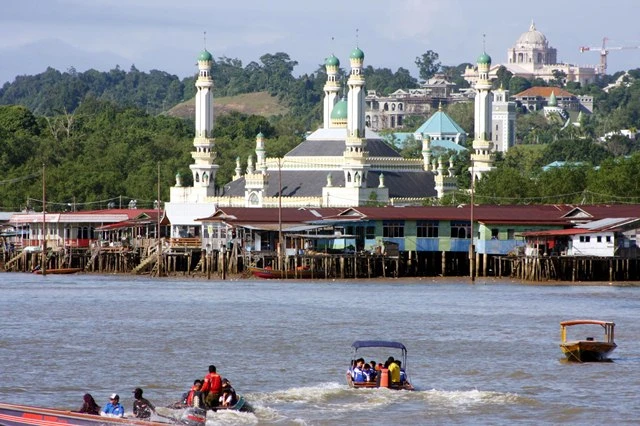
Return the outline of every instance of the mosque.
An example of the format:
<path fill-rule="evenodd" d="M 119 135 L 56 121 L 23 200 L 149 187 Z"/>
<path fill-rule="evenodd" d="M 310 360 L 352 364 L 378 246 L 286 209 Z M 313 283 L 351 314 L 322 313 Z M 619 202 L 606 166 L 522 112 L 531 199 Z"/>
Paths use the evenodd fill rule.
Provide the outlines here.
<path fill-rule="evenodd" d="M 431 151 L 431 136 L 423 134 L 421 158 L 404 158 L 375 132 L 368 128 L 365 121 L 365 80 L 363 72 L 364 52 L 357 46 L 349 56 L 350 71 L 347 83 L 347 97 L 339 98 L 342 89 L 338 77 L 340 60 L 333 54 L 325 60 L 327 79 L 324 89 L 322 126 L 311 134 L 301 143 L 281 158 L 267 157 L 268 142 L 261 133 L 256 136 L 255 158 L 250 154 L 244 169 L 237 158 L 234 178 L 222 188 L 215 188 L 215 177 L 219 166 L 216 162 L 215 140 L 212 136 L 214 123 L 213 80 L 211 73 L 213 57 L 206 49 L 198 56 L 198 77 L 195 84 L 197 89 L 195 100 L 195 134 L 190 168 L 193 176 L 193 187 L 183 186 L 181 176 L 176 174 L 176 183 L 170 190 L 170 202 L 166 203 L 166 211 L 172 224 L 197 225 L 194 219 L 210 216 L 218 206 L 266 208 L 291 207 L 350 207 L 378 205 L 422 205 L 457 190 L 457 177 L 454 173 L 453 159 L 434 158 Z M 476 105 L 476 124 L 486 135 L 490 133 L 491 121 L 490 84 L 482 89 L 483 103 Z M 477 149 L 474 139 L 474 152 L 481 167 L 474 170 L 477 176 L 490 168 L 493 154 L 487 151 L 494 145 L 481 138 Z"/>

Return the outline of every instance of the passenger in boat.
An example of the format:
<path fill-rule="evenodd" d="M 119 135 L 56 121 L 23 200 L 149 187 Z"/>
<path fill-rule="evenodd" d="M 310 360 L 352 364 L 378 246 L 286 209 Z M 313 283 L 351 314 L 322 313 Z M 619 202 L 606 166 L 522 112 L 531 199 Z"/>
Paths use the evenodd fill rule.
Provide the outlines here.
<path fill-rule="evenodd" d="M 370 364 L 368 363 L 367 362 L 364 366 L 362 371 L 366 382 L 373 382 L 375 381 L 376 373 L 374 369 L 372 369 Z"/>
<path fill-rule="evenodd" d="M 134 417 L 142 419 L 150 419 L 151 415 L 156 409 L 152 403 L 142 396 L 143 392 L 142 388 L 135 388 L 132 393 L 134 394 L 133 411 Z"/>
<path fill-rule="evenodd" d="M 194 383 L 190 391 L 189 391 L 185 400 L 186 405 L 190 407 L 200 408 L 204 408 L 204 403 L 202 394 L 201 390 L 203 381 L 196 379 Z"/>
<path fill-rule="evenodd" d="M 201 391 L 205 395 L 204 399 L 205 407 L 208 409 L 213 409 L 218 405 L 221 394 L 222 387 L 221 378 L 219 374 L 217 374 L 215 365 L 209 365 L 209 373 L 205 377 L 203 381 L 203 385 Z"/>
<path fill-rule="evenodd" d="M 100 407 L 95 401 L 91 394 L 87 393 L 83 397 L 83 404 L 78 413 L 83 413 L 95 415 L 100 415 Z"/>
<path fill-rule="evenodd" d="M 230 381 L 225 378 L 222 381 L 222 394 L 219 399 L 220 406 L 225 407 L 233 407 L 238 401 L 236 393 L 234 389 L 231 385 Z"/>
<path fill-rule="evenodd" d="M 403 384 L 406 380 L 407 379 L 406 375 L 406 371 L 402 368 L 401 361 L 399 360 L 395 360 L 395 362 L 398 366 L 400 370 L 400 383 Z"/>
<path fill-rule="evenodd" d="M 112 417 L 124 417 L 125 411 L 123 406 L 119 402 L 119 395 L 115 393 L 110 395 L 109 402 L 105 405 L 100 413 L 101 416 Z"/>
<path fill-rule="evenodd" d="M 356 364 L 353 369 L 352 372 L 352 378 L 353 382 L 357 383 L 361 383 L 365 382 L 365 377 L 363 373 L 364 360 L 365 359 L 361 358 L 357 360 L 356 359 Z"/>
<path fill-rule="evenodd" d="M 400 382 L 400 368 L 393 357 L 389 357 L 387 361 L 385 363 L 385 367 L 388 368 L 389 372 L 390 380 L 392 384 L 399 384 Z"/>

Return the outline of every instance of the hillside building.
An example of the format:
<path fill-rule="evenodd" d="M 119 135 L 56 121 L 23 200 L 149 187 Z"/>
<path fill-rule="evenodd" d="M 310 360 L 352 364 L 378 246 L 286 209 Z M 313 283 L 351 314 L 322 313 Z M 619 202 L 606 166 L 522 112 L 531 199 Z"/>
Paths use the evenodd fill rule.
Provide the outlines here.
<path fill-rule="evenodd" d="M 513 46 L 507 50 L 507 62 L 493 65 L 489 72 L 491 79 L 495 78 L 499 68 L 503 66 L 515 76 L 531 80 L 539 78 L 547 82 L 557 79 L 553 72 L 561 72 L 566 75 L 565 82 L 577 82 L 584 86 L 595 81 L 597 74 L 597 65 L 584 66 L 557 62 L 557 49 L 550 46 L 549 42 L 544 34 L 536 29 L 535 23 L 532 21 L 528 30 L 520 35 Z M 468 67 L 465 71 L 464 78 L 473 86 L 477 77 L 476 68 Z"/>

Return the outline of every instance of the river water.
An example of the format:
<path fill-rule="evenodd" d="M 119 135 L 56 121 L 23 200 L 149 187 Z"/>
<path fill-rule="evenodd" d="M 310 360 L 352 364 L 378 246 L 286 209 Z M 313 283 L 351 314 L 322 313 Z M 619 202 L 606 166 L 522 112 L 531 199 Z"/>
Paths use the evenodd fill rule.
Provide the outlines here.
<path fill-rule="evenodd" d="M 102 406 L 112 392 L 119 393 L 127 411 L 131 411 L 133 387 L 143 387 L 145 396 L 158 406 L 175 402 L 196 378 L 202 378 L 212 363 L 256 409 L 253 413 L 210 413 L 206 426 L 222 424 L 329 425 L 358 424 L 478 424 L 497 425 L 524 424 L 639 424 L 640 414 L 640 286 L 533 286 L 504 281 L 433 280 L 317 281 L 211 281 L 186 278 L 154 279 L 145 277 L 82 275 L 65 276 L 0 273 L 0 401 L 77 410 L 85 392 L 90 392 Z M 407 370 L 416 392 L 348 389 L 344 377 L 351 354 L 351 342 L 360 339 L 401 340 L 408 348 Z M 612 363 L 577 364 L 564 362 L 558 346 L 560 320 L 588 318 L 616 321 L 616 348 Z M 376 354 L 378 361 L 388 354 Z"/>

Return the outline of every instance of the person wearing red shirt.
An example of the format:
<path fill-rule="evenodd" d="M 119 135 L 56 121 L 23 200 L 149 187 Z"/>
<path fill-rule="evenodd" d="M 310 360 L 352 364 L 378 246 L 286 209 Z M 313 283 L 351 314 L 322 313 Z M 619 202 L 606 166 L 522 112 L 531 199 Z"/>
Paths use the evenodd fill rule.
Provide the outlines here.
<path fill-rule="evenodd" d="M 205 401 L 205 406 L 209 409 L 215 408 L 218 404 L 222 389 L 221 376 L 217 374 L 215 365 L 209 365 L 209 373 L 205 377 L 203 381 L 203 385 L 201 391 L 205 396 L 204 403 Z"/>

